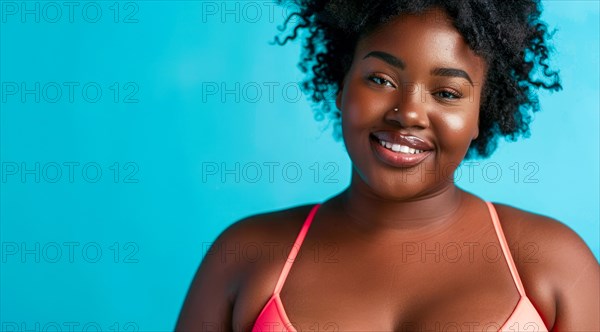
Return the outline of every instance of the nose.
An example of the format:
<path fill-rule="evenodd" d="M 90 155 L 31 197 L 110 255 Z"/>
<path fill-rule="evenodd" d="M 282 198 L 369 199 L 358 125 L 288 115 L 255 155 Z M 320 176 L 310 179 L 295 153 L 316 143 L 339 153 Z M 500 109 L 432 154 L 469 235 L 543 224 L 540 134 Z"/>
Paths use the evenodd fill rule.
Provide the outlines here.
<path fill-rule="evenodd" d="M 385 119 L 386 121 L 400 126 L 404 128 L 409 128 L 414 127 L 423 129 L 429 127 L 429 120 L 426 108 L 427 107 L 426 98 L 420 98 L 422 97 L 417 88 L 413 91 L 405 89 L 400 92 L 395 104 L 392 108 L 385 113 Z"/>

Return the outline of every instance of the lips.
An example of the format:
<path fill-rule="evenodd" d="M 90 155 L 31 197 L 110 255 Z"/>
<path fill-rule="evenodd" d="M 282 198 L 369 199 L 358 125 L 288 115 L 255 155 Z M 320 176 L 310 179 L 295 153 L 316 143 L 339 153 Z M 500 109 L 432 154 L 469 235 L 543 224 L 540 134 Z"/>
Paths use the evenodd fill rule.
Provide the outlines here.
<path fill-rule="evenodd" d="M 404 135 L 397 132 L 391 131 L 379 131 L 371 133 L 376 139 L 385 141 L 393 144 L 397 144 L 407 146 L 413 149 L 426 151 L 433 150 L 433 144 L 419 137 L 412 135 Z"/>
<path fill-rule="evenodd" d="M 433 145 L 427 141 L 418 137 L 410 135 L 403 135 L 395 132 L 383 131 L 370 134 L 370 140 L 372 149 L 377 158 L 387 165 L 398 168 L 414 167 L 422 162 L 433 153 Z M 399 151 L 393 151 L 386 147 L 391 144 L 397 147 L 402 146 Z M 386 142 L 386 146 L 382 146 L 381 140 Z M 405 150 L 409 150 L 407 154 Z"/>

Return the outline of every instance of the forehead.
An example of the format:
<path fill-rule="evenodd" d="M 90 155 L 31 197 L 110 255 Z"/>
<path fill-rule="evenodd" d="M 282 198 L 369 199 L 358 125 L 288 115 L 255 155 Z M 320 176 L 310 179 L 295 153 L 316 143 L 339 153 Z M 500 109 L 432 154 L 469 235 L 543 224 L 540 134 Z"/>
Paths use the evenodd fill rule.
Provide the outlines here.
<path fill-rule="evenodd" d="M 419 14 L 403 14 L 380 26 L 360 39 L 356 49 L 356 56 L 359 60 L 370 51 L 377 50 L 389 52 L 402 59 L 406 64 L 407 69 L 410 69 L 412 61 L 413 67 L 417 65 L 440 64 L 458 66 L 467 69 L 476 77 L 483 77 L 485 70 L 485 61 L 474 53 L 458 30 L 454 27 L 451 18 L 442 10 L 438 8 L 431 8 Z"/>

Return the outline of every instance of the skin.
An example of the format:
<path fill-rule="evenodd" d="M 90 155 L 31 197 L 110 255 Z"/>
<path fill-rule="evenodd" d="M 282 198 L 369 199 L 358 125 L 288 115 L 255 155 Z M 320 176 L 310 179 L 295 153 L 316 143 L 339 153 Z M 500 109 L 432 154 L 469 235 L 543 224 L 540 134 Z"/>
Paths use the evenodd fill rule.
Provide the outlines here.
<path fill-rule="evenodd" d="M 520 297 L 503 257 L 482 249 L 486 243 L 500 248 L 487 207 L 482 199 L 457 187 L 452 180 L 452 172 L 464 157 L 471 141 L 477 137 L 481 91 L 486 73 L 485 61 L 472 52 L 442 11 L 435 9 L 422 14 L 401 16 L 361 38 L 356 48 L 353 63 L 346 76 L 337 98 L 337 106 L 341 110 L 344 141 L 353 164 L 351 183 L 346 190 L 322 203 L 317 213 L 281 292 L 281 299 L 288 316 L 298 330 L 344 331 L 349 330 L 440 330 L 457 326 L 464 331 L 478 331 L 487 326 L 497 330 L 512 313 Z M 220 235 L 200 266 L 188 293 L 176 327 L 176 331 L 249 330 L 272 293 L 290 248 L 312 206 L 304 206 L 248 217 L 233 224 Z M 591 251 L 576 233 L 559 221 L 502 204 L 494 203 L 527 295 L 539 312 L 548 328 L 555 331 L 599 331 L 599 266 Z M 392 130 L 421 137 L 433 143 L 434 152 L 418 166 L 428 171 L 425 176 L 418 168 L 398 168 L 382 163 L 372 151 L 368 133 L 377 130 Z M 438 67 L 460 69 L 466 73 L 473 85 L 465 77 L 432 75 L 431 70 Z M 401 69 L 378 56 L 365 56 L 374 51 L 383 52 L 404 62 Z M 260 253 L 259 258 L 239 248 L 253 248 Z"/>

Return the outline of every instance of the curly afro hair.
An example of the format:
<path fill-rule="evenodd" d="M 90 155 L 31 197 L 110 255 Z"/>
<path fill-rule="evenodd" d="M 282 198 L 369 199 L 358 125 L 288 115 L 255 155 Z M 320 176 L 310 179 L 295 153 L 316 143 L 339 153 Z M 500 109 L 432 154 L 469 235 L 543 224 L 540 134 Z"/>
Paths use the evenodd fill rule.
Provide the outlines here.
<path fill-rule="evenodd" d="M 308 77 L 300 84 L 316 105 L 315 120 L 322 121 L 327 113 L 334 122 L 334 139 L 339 142 L 341 135 L 341 114 L 335 105 L 335 99 L 345 75 L 350 68 L 355 48 L 359 39 L 383 24 L 402 14 L 418 14 L 434 6 L 442 8 L 452 20 L 453 24 L 473 51 L 487 62 L 488 69 L 483 88 L 480 108 L 479 135 L 470 145 L 466 158 L 487 157 L 496 149 L 498 137 L 502 136 L 514 142 L 520 135 L 528 137 L 531 114 L 540 110 L 536 90 L 542 88 L 554 91 L 562 89 L 558 72 L 550 69 L 548 62 L 549 48 L 546 44 L 550 34 L 545 23 L 540 20 L 541 4 L 534 0 L 390 0 L 384 1 L 362 0 L 296 0 L 291 4 L 297 9 L 289 15 L 279 30 L 285 31 L 292 18 L 296 18 L 292 33 L 282 40 L 276 35 L 275 43 L 283 45 L 299 36 L 299 32 L 305 34 L 299 67 Z M 279 4 L 290 4 L 285 0 L 278 0 Z"/>

